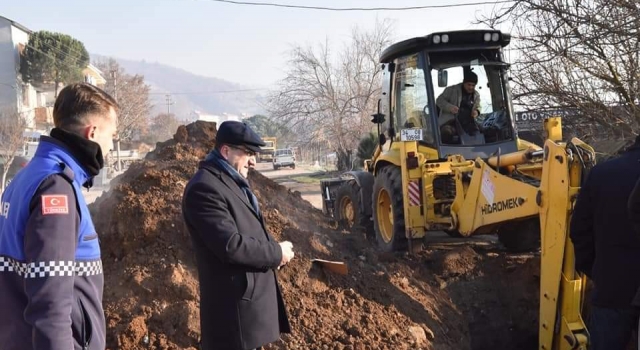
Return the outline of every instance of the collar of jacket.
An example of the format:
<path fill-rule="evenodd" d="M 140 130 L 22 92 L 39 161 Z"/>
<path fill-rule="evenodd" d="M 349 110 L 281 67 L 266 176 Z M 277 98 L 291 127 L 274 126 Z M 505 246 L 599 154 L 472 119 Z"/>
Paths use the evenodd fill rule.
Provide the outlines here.
<path fill-rule="evenodd" d="M 239 185 L 227 174 L 210 162 L 206 161 L 201 161 L 199 164 L 199 169 L 204 169 L 210 172 L 217 177 L 230 188 L 233 193 L 242 200 L 242 202 L 250 208 L 256 217 L 260 218 L 260 217 L 253 206 L 250 202 L 246 195 Z"/>
<path fill-rule="evenodd" d="M 95 171 L 91 172 L 86 165 L 82 164 L 80 161 L 69 148 L 67 144 L 55 138 L 42 135 L 39 144 L 33 157 L 39 157 L 48 159 L 52 159 L 58 162 L 64 163 L 66 166 L 70 167 L 74 174 L 74 181 L 88 188 L 92 186 L 92 177 L 96 175 Z M 78 150 L 76 154 L 82 152 Z M 90 151 L 83 151 L 87 153 Z"/>
<path fill-rule="evenodd" d="M 104 165 L 104 159 L 100 145 L 79 135 L 69 132 L 59 128 L 54 128 L 51 132 L 51 137 L 62 143 L 71 155 L 78 160 L 79 164 L 86 169 L 90 177 L 97 176 Z"/>
<path fill-rule="evenodd" d="M 201 169 L 205 169 L 209 170 L 216 175 L 218 175 L 222 174 L 221 170 L 220 170 L 212 164 L 209 162 L 203 160 L 199 162 L 199 166 L 197 166 Z"/>

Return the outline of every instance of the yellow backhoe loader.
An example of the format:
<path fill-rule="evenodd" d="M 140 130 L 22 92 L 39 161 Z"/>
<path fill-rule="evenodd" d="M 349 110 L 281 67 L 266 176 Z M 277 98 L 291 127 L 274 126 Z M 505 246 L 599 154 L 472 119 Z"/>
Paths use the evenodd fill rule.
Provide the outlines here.
<path fill-rule="evenodd" d="M 321 184 L 324 199 L 323 210 L 351 229 L 364 229 L 382 251 L 418 250 L 429 231 L 444 231 L 453 236 L 464 237 L 480 234 L 497 234 L 500 242 L 510 251 L 541 250 L 539 349 L 587 349 L 589 336 L 582 315 L 586 277 L 575 271 L 573 248 L 568 233 L 572 208 L 582 182 L 596 160 L 593 148 L 576 138 L 563 142 L 561 118 L 550 118 L 544 121 L 545 141 L 541 147 L 518 139 L 509 86 L 509 65 L 505 62 L 502 49 L 510 43 L 510 34 L 492 30 L 467 30 L 436 33 L 403 41 L 391 46 L 381 54 L 382 85 L 378 111 L 371 120 L 378 126 L 379 143 L 371 159 L 365 161 L 364 171 L 351 171 L 336 179 L 325 179 Z M 479 104 L 463 92 L 463 79 L 477 75 L 475 90 L 479 93 Z"/>

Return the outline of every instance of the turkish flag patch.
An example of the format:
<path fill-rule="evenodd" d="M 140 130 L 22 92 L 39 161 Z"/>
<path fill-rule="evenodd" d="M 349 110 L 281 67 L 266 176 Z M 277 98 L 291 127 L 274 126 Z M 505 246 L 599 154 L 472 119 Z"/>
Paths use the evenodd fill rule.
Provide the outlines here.
<path fill-rule="evenodd" d="M 68 203 L 68 199 L 67 195 L 42 195 L 42 215 L 61 214 L 68 214 L 69 212 Z"/>

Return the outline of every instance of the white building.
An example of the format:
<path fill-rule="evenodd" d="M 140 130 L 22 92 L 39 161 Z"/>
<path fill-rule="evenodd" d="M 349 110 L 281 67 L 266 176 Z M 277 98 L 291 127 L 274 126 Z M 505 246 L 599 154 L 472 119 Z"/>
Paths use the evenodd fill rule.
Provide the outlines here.
<path fill-rule="evenodd" d="M 215 122 L 218 126 L 221 122 L 221 117 L 217 115 L 213 115 L 204 113 L 196 110 L 193 110 L 189 116 L 189 120 L 194 121 L 200 121 Z"/>
<path fill-rule="evenodd" d="M 83 71 L 84 78 L 86 82 L 93 85 L 103 89 L 105 88 L 106 80 L 103 72 L 93 65 L 89 64 Z"/>
<path fill-rule="evenodd" d="M 29 84 L 23 84 L 20 72 L 20 55 L 28 43 L 29 37 L 31 30 L 12 20 L 0 16 L 0 113 L 21 113 L 26 119 L 30 127 L 34 124 L 35 109 L 38 105 L 37 100 L 37 94 L 34 88 Z"/>
<path fill-rule="evenodd" d="M 198 111 L 192 111 L 189 120 L 196 121 L 198 120 L 210 122 L 215 122 L 218 126 L 222 123 L 229 120 L 236 121 L 241 121 L 247 117 L 247 115 L 235 115 L 226 113 L 222 113 L 222 115 L 216 115 L 208 114 Z"/>

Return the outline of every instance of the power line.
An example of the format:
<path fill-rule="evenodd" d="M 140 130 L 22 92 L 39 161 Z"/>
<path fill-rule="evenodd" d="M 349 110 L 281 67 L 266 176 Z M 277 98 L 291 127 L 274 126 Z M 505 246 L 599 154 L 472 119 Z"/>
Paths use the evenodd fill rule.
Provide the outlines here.
<path fill-rule="evenodd" d="M 430 5 L 401 7 L 380 7 L 364 8 L 360 7 L 348 8 L 339 8 L 315 6 L 292 5 L 276 3 L 267 3 L 253 2 L 229 0 L 208 0 L 214 2 L 219 2 L 238 5 L 263 6 L 290 8 L 315 10 L 336 11 L 395 11 L 418 10 L 427 9 L 460 7 L 467 6 L 490 5 L 505 3 L 511 3 L 516 0 L 479 1 L 481 2 L 460 3 L 441 5 Z"/>
<path fill-rule="evenodd" d="M 43 51 L 29 44 L 25 44 L 25 47 L 28 47 L 35 51 L 40 53 L 49 58 L 55 61 L 57 61 L 60 59 L 58 58 L 50 55 L 50 54 Z"/>
<path fill-rule="evenodd" d="M 48 54 L 58 55 L 62 55 L 61 58 L 55 57 L 50 56 L 52 55 L 48 55 L 48 57 L 53 58 L 57 61 L 58 60 L 64 60 L 68 58 L 76 59 L 76 60 L 80 58 L 76 56 L 75 56 L 70 52 L 64 52 L 59 49 L 55 47 L 50 43 L 41 43 L 41 48 L 48 51 L 47 55 Z M 27 44 L 25 46 L 29 47 L 37 51 L 38 51 L 34 46 Z M 40 51 L 38 52 L 42 53 L 44 52 Z"/>

